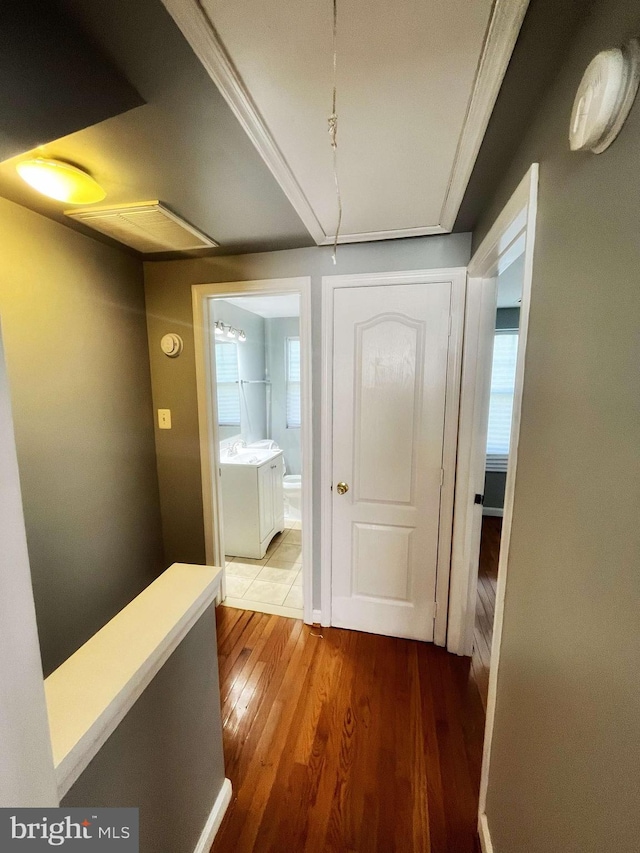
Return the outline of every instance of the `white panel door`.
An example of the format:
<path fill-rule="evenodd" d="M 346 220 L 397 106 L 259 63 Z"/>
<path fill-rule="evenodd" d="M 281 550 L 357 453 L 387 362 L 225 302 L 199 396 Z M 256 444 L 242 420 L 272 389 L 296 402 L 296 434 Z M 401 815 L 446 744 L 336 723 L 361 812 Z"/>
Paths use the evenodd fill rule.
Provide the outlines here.
<path fill-rule="evenodd" d="M 444 437 L 452 284 L 445 282 L 338 288 L 334 296 L 333 375 L 332 596 L 332 625 L 388 635 L 433 641 Z"/>

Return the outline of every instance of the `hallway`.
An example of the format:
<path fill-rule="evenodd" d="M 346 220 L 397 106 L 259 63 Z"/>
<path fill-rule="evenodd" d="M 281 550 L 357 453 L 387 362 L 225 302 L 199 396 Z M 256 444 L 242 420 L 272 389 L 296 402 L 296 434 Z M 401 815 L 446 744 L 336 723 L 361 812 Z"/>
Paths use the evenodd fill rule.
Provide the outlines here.
<path fill-rule="evenodd" d="M 502 518 L 487 516 L 482 519 L 482 533 L 480 550 L 474 634 L 474 645 L 471 668 L 472 674 L 480 693 L 483 705 L 486 711 L 495 608 L 499 555 L 502 525 Z"/>
<path fill-rule="evenodd" d="M 476 853 L 480 850 L 476 834 L 477 806 L 484 716 L 475 685 L 469 681 L 469 662 L 432 645 L 337 629 L 315 629 L 295 620 L 227 608 L 217 608 L 220 676 L 226 774 L 233 783 L 233 799 L 215 842 L 212 853 L 247 853 L 251 851 L 390 853 Z"/>

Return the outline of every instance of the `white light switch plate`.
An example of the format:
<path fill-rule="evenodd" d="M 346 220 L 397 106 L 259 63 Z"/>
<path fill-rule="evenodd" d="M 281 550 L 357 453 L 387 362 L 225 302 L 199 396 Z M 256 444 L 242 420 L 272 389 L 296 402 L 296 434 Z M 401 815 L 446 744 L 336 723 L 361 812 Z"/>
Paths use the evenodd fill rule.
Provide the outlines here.
<path fill-rule="evenodd" d="M 158 425 L 159 429 L 171 429 L 171 409 L 158 409 Z"/>

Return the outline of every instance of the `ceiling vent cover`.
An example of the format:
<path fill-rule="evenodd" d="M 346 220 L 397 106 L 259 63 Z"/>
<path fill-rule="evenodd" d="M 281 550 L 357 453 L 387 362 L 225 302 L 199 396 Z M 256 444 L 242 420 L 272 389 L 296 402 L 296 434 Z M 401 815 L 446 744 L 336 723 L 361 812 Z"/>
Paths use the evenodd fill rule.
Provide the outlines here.
<path fill-rule="evenodd" d="M 217 243 L 168 209 L 157 200 L 110 207 L 96 207 L 68 210 L 64 214 L 142 253 L 150 253 L 170 251 L 184 251 L 215 247 Z"/>

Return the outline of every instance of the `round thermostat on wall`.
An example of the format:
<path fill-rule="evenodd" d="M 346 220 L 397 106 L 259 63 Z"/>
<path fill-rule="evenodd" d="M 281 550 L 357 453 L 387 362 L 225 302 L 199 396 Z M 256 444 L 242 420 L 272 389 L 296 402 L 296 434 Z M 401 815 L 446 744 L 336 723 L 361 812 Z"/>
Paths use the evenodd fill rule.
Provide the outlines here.
<path fill-rule="evenodd" d="M 160 343 L 162 352 L 169 357 L 174 358 L 181 354 L 183 347 L 183 340 L 178 334 L 170 333 L 163 336 Z"/>
<path fill-rule="evenodd" d="M 602 153 L 615 139 L 621 130 L 634 102 L 640 80 L 640 42 L 635 38 L 623 47 L 606 50 L 597 54 L 586 69 L 576 95 L 572 111 L 569 138 L 571 151 L 590 150 L 595 153 Z"/>

